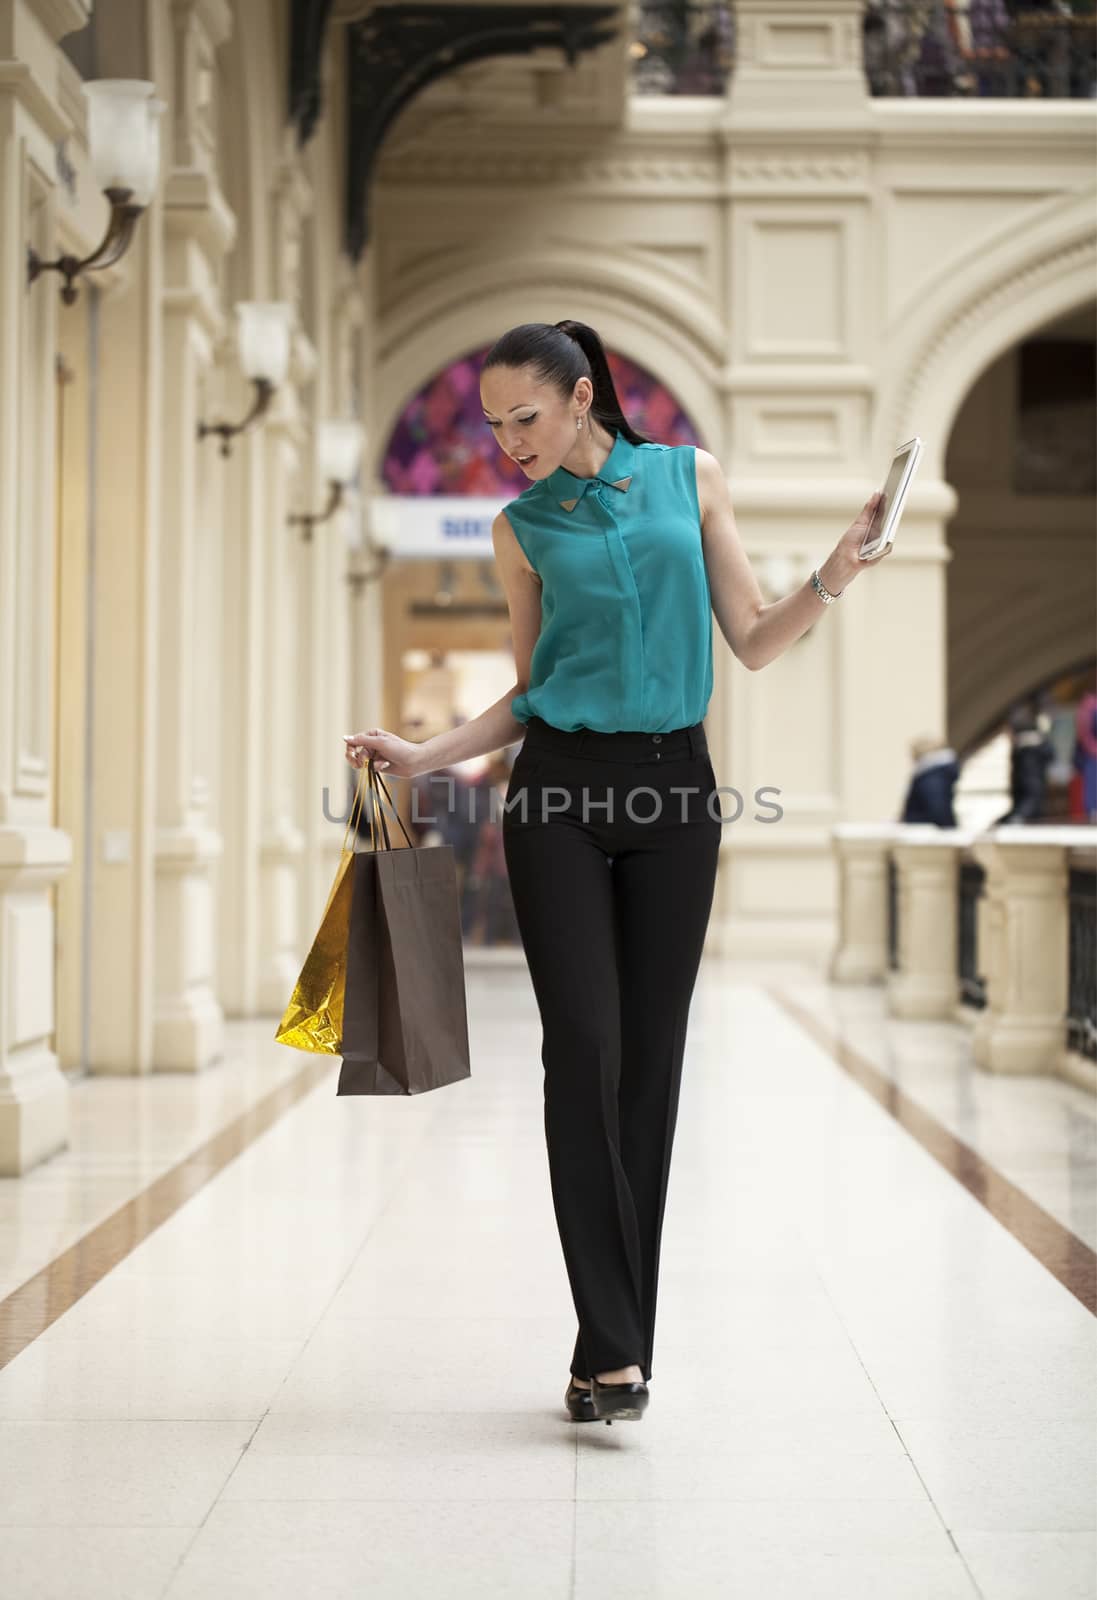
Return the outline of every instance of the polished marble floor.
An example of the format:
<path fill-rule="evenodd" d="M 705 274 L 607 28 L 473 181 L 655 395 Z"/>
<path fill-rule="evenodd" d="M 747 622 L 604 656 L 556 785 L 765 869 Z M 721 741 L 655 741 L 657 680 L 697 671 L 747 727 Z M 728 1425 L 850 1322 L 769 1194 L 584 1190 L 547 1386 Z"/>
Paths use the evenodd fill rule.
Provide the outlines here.
<path fill-rule="evenodd" d="M 335 1099 L 336 1062 L 259 1125 L 248 1116 L 315 1063 L 272 1043 L 272 1023 L 230 1025 L 228 1061 L 200 1078 L 82 1080 L 74 1086 L 73 1148 L 24 1178 L 0 1187 L 0 1399 L 0 1594 L 7 1600 L 281 1600 L 281 1596 L 394 1600 L 723 1600 L 1090 1600 L 1097 1595 L 1097 1321 L 1078 1288 L 1097 1241 L 1096 1101 L 1060 1080 L 993 1080 L 972 1067 L 962 1024 L 890 1023 L 876 988 L 832 988 L 808 966 L 753 967 L 706 958 L 694 1002 L 666 1222 L 651 1407 L 641 1424 L 571 1425 L 561 1405 L 575 1325 L 554 1225 L 543 1145 L 539 1025 L 523 965 L 469 961 L 473 1078 L 433 1094 L 397 1101 Z M 993 1205 L 1002 1180 L 1034 1202 L 1067 1265 L 1051 1271 Z M 893 1112 L 899 1101 L 916 1107 L 964 1153 L 959 1177 Z M 850 1048 L 888 1090 L 875 1098 L 840 1065 L 838 1045 Z M 137 1200 L 184 1171 L 165 1221 Z M 136 1242 L 108 1257 L 101 1242 L 123 1214 Z M 243 1129 L 237 1154 L 216 1141 L 228 1125 Z M 84 1277 L 44 1271 L 59 1258 L 77 1262 Z"/>

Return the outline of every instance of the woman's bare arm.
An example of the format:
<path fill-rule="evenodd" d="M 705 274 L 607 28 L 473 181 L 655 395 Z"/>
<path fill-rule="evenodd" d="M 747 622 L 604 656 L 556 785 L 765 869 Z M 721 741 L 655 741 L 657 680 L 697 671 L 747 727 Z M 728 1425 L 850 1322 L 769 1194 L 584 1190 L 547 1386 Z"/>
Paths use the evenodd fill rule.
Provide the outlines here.
<path fill-rule="evenodd" d="M 527 726 L 511 714 L 510 701 L 528 687 L 531 654 L 541 628 L 540 580 L 527 562 L 504 511 L 499 513 L 492 524 L 493 550 L 504 587 L 510 619 L 517 680 L 506 693 L 474 719 L 420 742 L 408 741 L 379 728 L 347 737 L 347 761 L 360 768 L 373 754 L 376 768 L 398 777 L 413 777 L 499 749 L 523 737 Z"/>
<path fill-rule="evenodd" d="M 699 448 L 695 452 L 698 495 L 701 506 L 703 544 L 713 610 L 723 635 L 736 656 L 750 670 L 757 670 L 779 657 L 816 622 L 826 606 L 808 579 L 793 593 L 767 605 L 737 531 L 729 487 L 719 462 L 710 453 Z M 856 553 L 875 512 L 877 495 L 872 495 L 819 570 L 820 581 L 834 595 L 872 564 L 861 561 Z"/>

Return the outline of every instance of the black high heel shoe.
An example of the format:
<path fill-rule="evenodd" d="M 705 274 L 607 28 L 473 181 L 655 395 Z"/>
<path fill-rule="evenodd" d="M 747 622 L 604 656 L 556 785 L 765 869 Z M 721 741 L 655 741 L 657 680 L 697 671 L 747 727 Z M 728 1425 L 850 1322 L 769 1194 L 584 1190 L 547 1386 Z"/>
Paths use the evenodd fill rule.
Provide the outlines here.
<path fill-rule="evenodd" d="M 572 1420 L 581 1422 L 598 1420 L 594 1410 L 591 1391 L 589 1388 L 584 1388 L 575 1383 L 573 1374 L 565 1394 L 565 1403 Z"/>
<path fill-rule="evenodd" d="M 614 1420 L 640 1420 L 649 1403 L 649 1391 L 646 1381 L 629 1381 L 617 1383 L 602 1383 L 592 1374 L 591 1394 L 594 1414 L 597 1419 L 610 1423 Z"/>

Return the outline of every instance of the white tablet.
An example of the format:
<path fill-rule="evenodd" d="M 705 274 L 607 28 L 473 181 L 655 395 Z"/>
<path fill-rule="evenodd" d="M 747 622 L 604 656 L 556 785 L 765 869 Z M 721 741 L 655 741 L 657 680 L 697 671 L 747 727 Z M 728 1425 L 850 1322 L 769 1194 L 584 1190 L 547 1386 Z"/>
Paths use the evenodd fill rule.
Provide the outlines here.
<path fill-rule="evenodd" d="M 922 440 L 916 436 L 897 448 L 894 454 L 883 491 L 883 495 L 872 522 L 863 539 L 859 551 L 860 560 L 877 560 L 894 541 L 906 496 L 923 448 Z"/>

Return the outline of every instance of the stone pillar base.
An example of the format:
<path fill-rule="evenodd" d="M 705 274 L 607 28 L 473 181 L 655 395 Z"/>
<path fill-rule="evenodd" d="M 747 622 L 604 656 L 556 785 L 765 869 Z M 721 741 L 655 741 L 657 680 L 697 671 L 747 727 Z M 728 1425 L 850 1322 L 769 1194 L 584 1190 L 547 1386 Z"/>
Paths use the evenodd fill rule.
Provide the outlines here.
<path fill-rule="evenodd" d="M 848 946 L 838 951 L 831 961 L 827 976 L 829 982 L 837 984 L 882 984 L 885 980 L 886 960 L 881 962 L 878 945 Z"/>
<path fill-rule="evenodd" d="M 897 829 L 891 824 L 836 824 L 832 830 L 832 844 L 838 868 L 839 894 L 839 937 L 829 965 L 828 976 L 832 983 L 884 983 L 888 971 L 887 878 L 888 852 Z"/>
<path fill-rule="evenodd" d="M 953 1018 L 956 1004 L 956 980 L 951 974 L 909 974 L 900 972 L 889 974 L 886 981 L 889 1014 L 895 1018 L 930 1020 Z"/>
<path fill-rule="evenodd" d="M 994 1027 L 982 1040 L 977 1063 L 988 1071 L 1005 1075 L 1013 1075 L 1056 1072 L 1063 1049 L 1064 1021 L 1059 1015 L 1042 1018 L 1012 1019 L 1008 1017 L 997 1017 Z"/>
<path fill-rule="evenodd" d="M 159 830 L 157 841 L 157 992 L 153 1023 L 152 1068 L 158 1071 L 199 1072 L 223 1056 L 223 1018 L 211 977 L 217 959 L 210 869 L 223 848 L 217 833 L 195 826 Z"/>
<path fill-rule="evenodd" d="M 189 1000 L 159 1008 L 154 1024 L 153 1071 L 199 1072 L 224 1058 L 224 1021 L 220 1006 L 208 992 L 202 991 Z"/>
<path fill-rule="evenodd" d="M 260 904 L 260 967 L 257 996 L 260 1014 L 281 1017 L 289 1002 L 315 929 L 300 938 L 298 915 L 300 860 L 304 847 L 304 835 L 284 816 L 267 833 L 261 855 Z"/>
<path fill-rule="evenodd" d="M 741 914 L 720 920 L 714 918 L 710 924 L 704 949 L 706 954 L 739 959 L 775 961 L 786 960 L 806 961 L 818 966 L 824 965 L 834 942 L 834 923 L 827 918 L 814 922 L 796 916 L 756 919 Z"/>
<path fill-rule="evenodd" d="M 19 1176 L 49 1157 L 66 1148 L 69 1142 L 69 1086 L 52 1051 L 38 1045 L 24 1054 L 17 1053 L 8 1057 L 0 1079 L 0 1177 Z"/>
<path fill-rule="evenodd" d="M 0 827 L 0 996 L 4 997 L 0 1020 L 0 1176 L 18 1176 L 68 1145 L 69 1086 L 50 1043 L 56 1026 L 55 989 L 55 921 L 49 890 L 71 863 L 71 841 L 68 835 L 51 827 Z"/>

